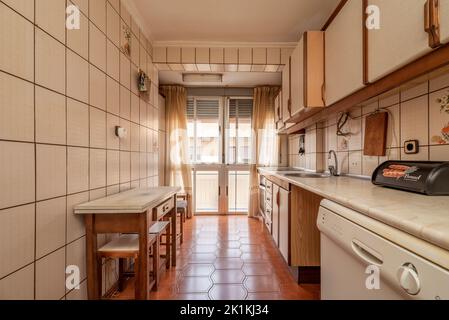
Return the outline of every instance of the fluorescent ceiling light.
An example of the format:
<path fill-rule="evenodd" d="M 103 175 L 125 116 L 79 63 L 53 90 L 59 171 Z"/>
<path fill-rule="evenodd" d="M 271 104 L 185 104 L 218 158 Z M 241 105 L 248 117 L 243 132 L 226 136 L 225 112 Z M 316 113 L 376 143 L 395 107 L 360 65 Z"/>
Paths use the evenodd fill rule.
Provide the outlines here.
<path fill-rule="evenodd" d="M 223 80 L 223 76 L 222 74 L 194 73 L 186 73 L 184 74 L 183 75 L 183 81 L 186 82 L 222 82 Z"/>

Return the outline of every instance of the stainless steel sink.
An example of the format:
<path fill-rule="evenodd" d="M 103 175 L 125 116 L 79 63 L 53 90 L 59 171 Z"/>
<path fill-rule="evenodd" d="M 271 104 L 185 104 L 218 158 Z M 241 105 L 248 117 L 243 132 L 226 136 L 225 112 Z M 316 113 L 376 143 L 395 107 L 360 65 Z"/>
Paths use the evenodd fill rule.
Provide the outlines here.
<path fill-rule="evenodd" d="M 288 173 L 284 175 L 287 177 L 305 178 L 330 178 L 331 176 L 327 174 L 309 173 L 303 172 L 301 173 Z"/>

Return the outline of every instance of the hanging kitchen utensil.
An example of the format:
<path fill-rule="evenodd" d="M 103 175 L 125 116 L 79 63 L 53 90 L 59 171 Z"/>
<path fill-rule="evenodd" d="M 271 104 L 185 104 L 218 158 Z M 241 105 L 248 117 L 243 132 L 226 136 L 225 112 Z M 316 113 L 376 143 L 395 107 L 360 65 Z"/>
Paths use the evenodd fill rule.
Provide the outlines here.
<path fill-rule="evenodd" d="M 388 127 L 388 112 L 377 112 L 373 114 L 366 117 L 365 131 L 364 148 L 364 155 L 369 156 L 385 156 L 386 154 L 387 133 Z"/>

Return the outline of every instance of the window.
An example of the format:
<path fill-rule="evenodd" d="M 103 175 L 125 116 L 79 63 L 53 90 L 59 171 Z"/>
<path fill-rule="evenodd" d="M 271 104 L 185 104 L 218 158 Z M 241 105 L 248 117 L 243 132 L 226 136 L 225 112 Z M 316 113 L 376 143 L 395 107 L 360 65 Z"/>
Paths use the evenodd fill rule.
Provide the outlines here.
<path fill-rule="evenodd" d="M 251 131 L 252 122 L 251 124 L 253 105 L 253 99 L 229 99 L 228 108 L 228 116 L 229 122 L 228 126 L 227 149 L 227 164 L 249 164 L 252 150 L 251 149 L 252 136 Z"/>
<path fill-rule="evenodd" d="M 204 98 L 189 98 L 187 105 L 188 132 L 190 157 L 191 163 L 196 164 L 198 163 L 211 164 L 221 163 L 220 159 L 221 151 L 221 118 L 220 114 L 221 110 L 219 98 L 214 98 L 208 99 Z"/>

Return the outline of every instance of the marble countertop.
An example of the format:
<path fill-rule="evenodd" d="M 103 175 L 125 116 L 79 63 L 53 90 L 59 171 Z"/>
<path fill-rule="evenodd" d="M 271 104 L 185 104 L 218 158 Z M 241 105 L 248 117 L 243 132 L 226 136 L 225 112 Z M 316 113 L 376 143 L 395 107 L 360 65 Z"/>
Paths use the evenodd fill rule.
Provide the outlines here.
<path fill-rule="evenodd" d="M 75 206 L 74 211 L 75 214 L 104 214 L 127 213 L 141 213 L 158 205 L 163 201 L 173 196 L 181 191 L 181 187 L 157 187 L 155 188 L 140 188 L 113 195 L 86 203 Z"/>
<path fill-rule="evenodd" d="M 366 180 L 347 177 L 334 177 L 322 179 L 287 177 L 275 168 L 258 168 L 260 172 L 277 177 L 292 184 L 300 187 L 365 215 L 447 250 L 449 250 L 449 196 L 435 197 L 428 196 L 390 189 L 373 185 L 370 180 Z"/>

